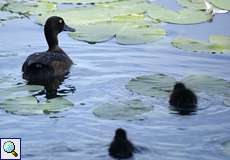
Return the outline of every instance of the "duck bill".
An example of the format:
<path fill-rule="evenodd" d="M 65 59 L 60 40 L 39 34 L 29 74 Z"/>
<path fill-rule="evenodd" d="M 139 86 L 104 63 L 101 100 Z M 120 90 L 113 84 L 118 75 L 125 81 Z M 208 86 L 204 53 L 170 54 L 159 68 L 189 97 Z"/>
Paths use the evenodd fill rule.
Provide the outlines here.
<path fill-rule="evenodd" d="M 70 27 L 69 26 L 65 24 L 63 28 L 63 31 L 75 32 L 75 29 Z"/>

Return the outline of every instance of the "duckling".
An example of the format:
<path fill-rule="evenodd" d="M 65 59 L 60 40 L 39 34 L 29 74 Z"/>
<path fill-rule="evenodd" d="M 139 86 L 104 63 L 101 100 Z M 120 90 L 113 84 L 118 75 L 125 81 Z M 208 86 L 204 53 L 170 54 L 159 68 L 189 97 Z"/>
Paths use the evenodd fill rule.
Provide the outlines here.
<path fill-rule="evenodd" d="M 187 88 L 186 87 L 183 83 L 179 82 L 177 82 L 174 86 L 174 88 L 170 96 L 169 104 L 172 106 L 177 107 L 181 109 L 185 109 L 184 112 L 187 108 L 188 109 L 187 111 L 191 109 L 195 109 L 197 105 L 197 97 L 193 91 Z"/>
<path fill-rule="evenodd" d="M 45 37 L 49 47 L 47 51 L 45 52 L 34 53 L 27 58 L 22 67 L 23 77 L 23 79 L 27 80 L 29 84 L 45 85 L 46 84 L 50 82 L 50 79 L 61 76 L 61 77 L 66 76 L 69 72 L 70 68 L 73 63 L 72 61 L 66 53 L 59 47 L 58 43 L 58 39 L 57 37 L 59 33 L 63 31 L 68 31 L 73 32 L 76 30 L 66 25 L 64 21 L 61 17 L 53 16 L 49 18 L 48 18 L 45 24 L 44 29 Z"/>
<path fill-rule="evenodd" d="M 125 130 L 121 128 L 118 128 L 115 133 L 114 139 L 110 145 L 109 150 L 109 155 L 115 158 L 121 159 L 125 159 L 130 158 L 133 156 L 133 153 L 135 149 L 132 143 L 127 139 L 127 135 Z"/>

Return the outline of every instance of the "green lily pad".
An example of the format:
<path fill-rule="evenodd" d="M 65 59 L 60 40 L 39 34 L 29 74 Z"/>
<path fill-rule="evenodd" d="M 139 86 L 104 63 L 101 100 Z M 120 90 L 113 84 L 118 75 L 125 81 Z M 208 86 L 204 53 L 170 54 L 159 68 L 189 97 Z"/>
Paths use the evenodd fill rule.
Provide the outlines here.
<path fill-rule="evenodd" d="M 225 141 L 227 142 L 222 143 L 222 147 L 225 154 L 229 156 L 230 156 L 230 141 Z"/>
<path fill-rule="evenodd" d="M 117 0 L 48 0 L 49 2 L 62 3 L 74 3 L 72 4 L 77 3 L 85 3 L 83 4 L 88 3 L 97 3 L 112 2 Z"/>
<path fill-rule="evenodd" d="M 50 3 L 46 1 L 35 2 L 23 1 L 19 2 L 19 1 L 12 0 L 8 0 L 7 2 L 8 3 L 4 5 L 3 10 L 5 11 L 9 11 L 11 12 L 20 14 L 26 16 L 34 15 L 38 15 L 47 14 L 47 12 L 51 12 L 55 10 L 56 10 L 56 5 L 52 3 Z"/>
<path fill-rule="evenodd" d="M 85 25 L 97 23 L 102 22 L 111 21 L 112 18 L 116 16 L 133 14 L 144 13 L 146 9 L 145 9 L 149 4 L 143 0 L 125 0 L 123 1 L 118 1 L 107 3 L 101 3 L 91 7 L 68 9 L 57 10 L 54 12 L 38 17 L 37 22 L 40 24 L 44 24 L 47 18 L 51 16 L 59 16 L 64 18 L 66 22 L 67 23 L 72 26 L 78 28 L 79 25 Z"/>
<path fill-rule="evenodd" d="M 158 5 L 152 3 L 151 8 L 148 9 L 147 12 L 150 17 L 154 19 L 158 19 L 160 21 L 176 24 L 193 24 L 205 22 L 210 20 L 213 18 L 212 14 L 207 12 L 191 9 L 183 9 L 177 12 L 177 11 L 170 10 Z"/>
<path fill-rule="evenodd" d="M 177 4 L 178 3 L 183 6 L 191 9 L 200 10 L 206 10 L 206 6 L 204 2 L 204 0 L 177 0 Z"/>
<path fill-rule="evenodd" d="M 166 35 L 166 33 L 164 29 L 159 28 L 151 26 L 147 24 L 142 25 L 139 25 L 135 23 L 107 22 L 102 22 L 104 23 L 98 23 L 82 26 L 78 28 L 77 32 L 73 33 L 70 33 L 70 35 L 73 39 L 85 41 L 90 43 L 94 43 L 103 42 L 109 40 L 114 37 L 116 37 L 117 42 L 120 44 L 139 44 L 151 42 L 158 40 Z"/>
<path fill-rule="evenodd" d="M 207 0 L 177 0 L 177 2 L 183 6 L 188 7 L 186 8 L 192 9 L 204 11 L 211 13 L 213 15 L 217 14 L 218 13 L 226 13 L 229 11 L 220 8 L 220 7 L 215 6 Z"/>
<path fill-rule="evenodd" d="M 94 43 L 103 42 L 108 40 L 114 37 L 115 33 L 121 28 L 121 24 L 116 23 L 110 24 L 113 22 L 101 22 L 93 24 L 79 26 L 76 32 L 68 34 L 72 37 L 72 38 L 76 40 L 85 41 L 90 43 Z"/>
<path fill-rule="evenodd" d="M 166 34 L 165 30 L 160 28 L 155 27 L 145 24 L 147 25 L 134 25 L 131 23 L 132 24 L 128 24 L 121 29 L 116 35 L 117 42 L 120 44 L 140 44 L 152 42 L 156 41 L 164 37 Z"/>
<path fill-rule="evenodd" d="M 48 100 L 44 102 L 40 103 L 38 103 L 36 98 L 31 96 L 28 96 L 24 97 L 18 97 L 10 99 L 10 98 L 0 103 L 0 108 L 5 110 L 6 111 L 14 114 L 25 115 L 45 114 L 55 113 L 64 111 L 72 107 L 73 105 L 71 102 L 61 97 L 56 98 Z"/>
<path fill-rule="evenodd" d="M 227 107 L 230 107 L 230 96 L 226 97 L 225 96 L 224 103 Z"/>
<path fill-rule="evenodd" d="M 169 76 L 161 74 L 156 74 L 154 75 L 146 75 L 138 77 L 135 78 L 130 80 L 127 85 L 127 88 L 132 91 L 145 96 L 160 97 L 168 97 L 173 88 L 174 84 L 177 83 L 175 79 Z M 186 77 L 181 80 L 187 87 L 195 91 L 196 92 L 204 92 L 210 95 L 230 95 L 230 82 L 225 80 L 209 76 L 201 75 L 192 75 L 187 77 Z"/>
<path fill-rule="evenodd" d="M 130 80 L 127 85 L 127 88 L 132 91 L 142 95 L 154 97 L 160 96 L 161 97 L 168 97 L 176 81 L 175 79 L 166 75 L 160 74 L 156 74 L 154 75 L 146 75 L 138 77 L 135 78 Z"/>
<path fill-rule="evenodd" d="M 229 10 L 230 10 L 230 1 L 228 0 L 206 0 L 210 2 L 217 7 L 222 9 Z"/>
<path fill-rule="evenodd" d="M 108 103 L 103 105 L 103 106 L 95 108 L 93 111 L 94 114 L 98 117 L 106 119 L 117 120 L 122 120 L 120 119 L 127 120 L 131 120 L 136 119 L 136 118 L 144 113 L 152 111 L 152 107 L 148 107 L 144 105 L 142 101 L 138 100 L 130 100 L 128 101 L 122 102 L 114 104 Z"/>
<path fill-rule="evenodd" d="M 186 85 L 187 87 L 192 89 L 193 90 L 197 92 L 206 92 L 207 94 L 214 95 L 220 95 L 229 94 L 230 92 L 230 82 L 223 79 L 220 79 L 215 77 L 200 75 L 192 75 L 187 77 L 186 77 L 182 80 Z"/>
<path fill-rule="evenodd" d="M 171 43 L 174 47 L 185 50 L 186 51 L 201 52 L 218 53 L 230 53 L 230 37 L 228 36 L 210 36 L 209 41 L 209 42 L 210 43 L 197 40 L 184 38 L 178 38 L 174 39 Z"/>
<path fill-rule="evenodd" d="M 3 76 L 5 77 L 0 78 L 1 87 L 0 88 L 0 108 L 8 112 L 15 114 L 24 115 L 45 114 L 60 112 L 61 112 L 70 108 L 74 105 L 69 101 L 62 97 L 59 97 L 40 102 L 33 96 L 31 96 L 35 94 L 42 90 L 44 90 L 44 86 L 34 85 L 29 85 L 21 84 L 15 85 L 15 80 L 8 76 Z"/>

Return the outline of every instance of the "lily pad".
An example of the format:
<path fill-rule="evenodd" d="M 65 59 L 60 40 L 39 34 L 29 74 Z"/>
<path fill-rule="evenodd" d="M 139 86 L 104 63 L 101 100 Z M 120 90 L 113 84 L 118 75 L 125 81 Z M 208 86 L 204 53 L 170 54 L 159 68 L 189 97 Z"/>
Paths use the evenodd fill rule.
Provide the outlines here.
<path fill-rule="evenodd" d="M 145 24 L 147 25 L 134 25 L 131 23 L 132 24 L 128 24 L 121 29 L 116 35 L 117 42 L 120 44 L 140 44 L 152 42 L 156 41 L 164 37 L 166 34 L 165 30 L 160 28 L 155 27 Z"/>
<path fill-rule="evenodd" d="M 36 97 L 32 96 L 33 95 L 39 92 L 45 88 L 43 86 L 35 85 L 30 85 L 20 84 L 14 85 L 14 83 L 15 79 L 11 80 L 11 77 L 6 76 L 0 79 L 1 86 L 0 89 L 0 108 L 8 112 L 15 114 L 24 115 L 45 114 L 60 112 L 68 109 L 74 105 L 69 101 L 62 97 L 58 97 L 53 99 L 51 99 L 44 101 L 38 101 Z"/>
<path fill-rule="evenodd" d="M 206 10 L 207 9 L 205 4 L 204 1 L 205 0 L 177 0 L 177 4 L 178 3 L 183 6 L 191 9 L 202 10 Z"/>
<path fill-rule="evenodd" d="M 35 2 L 27 1 L 21 1 L 21 2 L 13 0 L 8 0 L 7 2 L 2 9 L 5 11 L 9 11 L 11 12 L 20 14 L 26 16 L 34 15 L 38 15 L 47 14 L 47 12 L 51 12 L 55 10 L 56 10 L 56 5 L 52 3 L 50 3 L 46 1 Z"/>
<path fill-rule="evenodd" d="M 118 1 L 107 3 L 101 3 L 91 7 L 80 8 L 72 9 L 65 9 L 54 11 L 56 12 L 49 13 L 43 16 L 38 17 L 37 22 L 41 24 L 44 24 L 47 18 L 54 15 L 58 16 L 63 17 L 68 24 L 74 27 L 78 28 L 79 25 L 93 24 L 95 23 L 102 22 L 111 21 L 112 18 L 116 16 L 133 14 L 144 13 L 146 9 L 146 8 L 149 4 L 146 1 L 142 0 L 121 0 L 123 1 Z"/>
<path fill-rule="evenodd" d="M 230 10 L 230 1 L 228 0 L 206 0 L 210 2 L 217 7 L 222 9 L 229 10 Z"/>
<path fill-rule="evenodd" d="M 164 29 L 159 28 L 151 26 L 147 24 L 142 25 L 140 22 L 140 25 L 139 25 L 135 23 L 130 23 L 105 22 L 101 23 L 97 23 L 83 26 L 79 27 L 78 31 L 74 33 L 70 33 L 70 35 L 73 39 L 85 41 L 91 43 L 103 42 L 108 40 L 114 37 L 116 37 L 117 42 L 120 44 L 139 44 L 151 42 L 158 40 L 166 35 L 166 33 Z"/>
<path fill-rule="evenodd" d="M 217 35 L 215 36 L 210 36 L 209 41 L 210 42 L 205 42 L 197 40 L 185 38 L 178 38 L 174 39 L 171 43 L 174 47 L 185 50 L 186 51 L 201 52 L 218 53 L 230 53 L 230 37 L 228 36 L 221 36 Z"/>
<path fill-rule="evenodd" d="M 85 41 L 89 43 L 94 43 L 103 42 L 109 40 L 114 37 L 115 33 L 121 28 L 121 24 L 109 22 L 101 22 L 93 24 L 79 26 L 77 32 L 71 33 L 69 34 L 72 38 L 76 40 Z"/>
<path fill-rule="evenodd" d="M 230 96 L 226 97 L 225 96 L 224 103 L 227 107 L 230 107 Z"/>
<path fill-rule="evenodd" d="M 88 3 L 97 3 L 112 2 L 117 0 L 48 0 L 49 2 L 62 3 L 70 3 L 74 4 L 77 3 L 85 3 L 83 4 Z"/>
<path fill-rule="evenodd" d="M 213 15 L 217 14 L 218 13 L 227 13 L 228 11 L 229 10 L 225 10 L 220 8 L 216 6 L 215 6 L 207 0 L 177 0 L 177 2 L 183 6 L 188 7 L 186 8 L 192 9 L 204 11 L 211 13 Z"/>
<path fill-rule="evenodd" d="M 150 8 L 147 11 L 148 15 L 152 18 L 164 22 L 176 24 L 195 24 L 205 22 L 210 20 L 213 18 L 212 14 L 207 12 L 191 9 L 183 9 L 179 11 L 175 11 L 167 9 L 161 6 L 154 4 L 152 4 Z"/>
<path fill-rule="evenodd" d="M 193 90 L 197 92 L 204 92 L 211 95 L 222 95 L 229 94 L 230 92 L 230 82 L 223 79 L 221 79 L 214 77 L 202 75 L 193 75 L 186 77 L 182 80 L 186 85 L 187 87 L 192 89 Z"/>
<path fill-rule="evenodd" d="M 117 120 L 122 120 L 120 119 L 127 120 L 132 120 L 137 118 L 144 113 L 152 111 L 152 107 L 148 107 L 144 105 L 142 101 L 138 100 L 128 100 L 130 101 L 126 101 L 114 104 L 108 103 L 103 105 L 103 106 L 95 108 L 93 111 L 94 114 L 98 117 L 106 119 Z"/>
<path fill-rule="evenodd" d="M 175 79 L 169 76 L 161 74 L 156 74 L 154 75 L 146 75 L 138 77 L 135 78 L 130 80 L 127 85 L 127 88 L 132 91 L 145 96 L 160 97 L 168 97 L 173 88 L 174 84 L 177 83 Z M 209 76 L 201 75 L 192 75 L 187 77 L 186 77 L 181 80 L 187 87 L 195 91 L 196 92 L 204 92 L 210 95 L 230 95 L 230 82 L 225 80 Z"/>
<path fill-rule="evenodd" d="M 138 77 L 135 78 L 130 80 L 127 85 L 127 88 L 132 91 L 142 95 L 154 97 L 160 96 L 161 97 L 168 97 L 176 81 L 175 79 L 166 75 L 160 74 L 156 74 L 154 75 L 146 75 Z"/>
<path fill-rule="evenodd" d="M 222 147 L 225 154 L 229 156 L 230 156 L 230 141 L 225 141 L 227 142 L 222 143 Z"/>
<path fill-rule="evenodd" d="M 11 99 L 10 98 L 0 103 L 0 108 L 4 109 L 6 111 L 14 114 L 25 115 L 45 114 L 55 113 L 64 111 L 72 107 L 73 105 L 71 102 L 61 97 L 56 98 L 48 100 L 44 102 L 40 103 L 38 103 L 36 98 L 31 96 L 28 96 L 24 97 L 18 97 Z"/>

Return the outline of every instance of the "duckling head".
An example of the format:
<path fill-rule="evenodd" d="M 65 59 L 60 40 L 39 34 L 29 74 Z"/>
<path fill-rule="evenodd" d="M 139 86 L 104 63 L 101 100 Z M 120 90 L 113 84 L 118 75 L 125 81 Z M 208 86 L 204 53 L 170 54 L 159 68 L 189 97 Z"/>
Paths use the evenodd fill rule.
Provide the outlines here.
<path fill-rule="evenodd" d="M 174 90 L 186 89 L 185 85 L 181 82 L 177 82 L 174 86 Z"/>
<path fill-rule="evenodd" d="M 125 130 L 121 128 L 118 128 L 115 133 L 115 135 L 114 139 L 119 141 L 120 140 L 127 140 L 127 135 Z"/>

